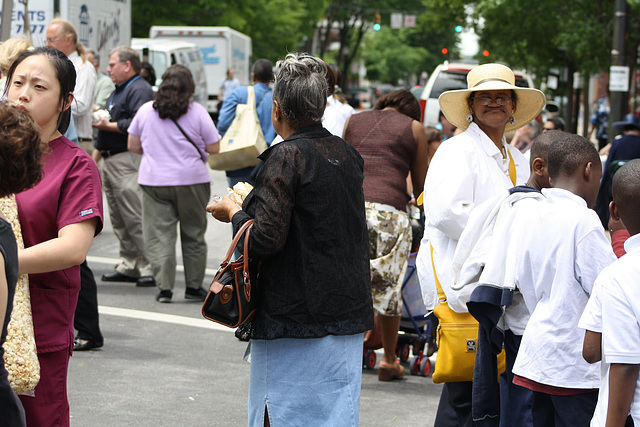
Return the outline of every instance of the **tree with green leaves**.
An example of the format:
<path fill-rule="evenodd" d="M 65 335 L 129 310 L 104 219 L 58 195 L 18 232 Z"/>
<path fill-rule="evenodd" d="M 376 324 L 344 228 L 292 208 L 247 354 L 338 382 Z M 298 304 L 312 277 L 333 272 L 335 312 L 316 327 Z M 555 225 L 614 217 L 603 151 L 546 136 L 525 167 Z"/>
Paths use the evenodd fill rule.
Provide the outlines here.
<path fill-rule="evenodd" d="M 527 69 L 538 77 L 538 83 L 553 70 L 564 70 L 567 77 L 564 94 L 569 101 L 573 99 L 573 73 L 579 70 L 584 76 L 603 71 L 608 71 L 611 61 L 611 56 L 614 16 L 614 3 L 610 0 L 539 0 L 534 2 L 526 0 L 441 0 L 435 0 L 442 7 L 465 8 L 465 18 L 472 22 L 472 26 L 480 38 L 480 45 L 491 52 L 490 61 L 504 62 L 513 67 Z M 637 52 L 640 39 L 637 17 L 640 12 L 640 0 L 627 0 L 628 11 L 627 51 L 629 55 L 627 63 L 633 70 L 637 61 Z M 574 105 L 568 101 L 565 117 L 568 123 L 568 129 L 575 129 Z"/>

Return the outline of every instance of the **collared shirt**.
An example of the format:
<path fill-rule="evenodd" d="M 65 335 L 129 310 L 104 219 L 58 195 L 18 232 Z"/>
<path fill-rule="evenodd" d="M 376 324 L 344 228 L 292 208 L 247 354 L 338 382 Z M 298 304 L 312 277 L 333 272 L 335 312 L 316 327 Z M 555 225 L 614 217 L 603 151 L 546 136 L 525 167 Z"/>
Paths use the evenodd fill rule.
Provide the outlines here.
<path fill-rule="evenodd" d="M 92 120 L 92 116 L 94 101 L 94 94 L 97 80 L 97 76 L 95 68 L 92 63 L 87 60 L 83 62 L 81 57 L 74 51 L 68 56 L 74 65 L 76 72 L 76 84 L 73 92 L 74 96 L 74 100 L 71 105 L 71 110 L 74 117 L 76 131 L 79 138 L 91 139 L 93 135 Z"/>
<path fill-rule="evenodd" d="M 449 272 L 458 240 L 467 223 L 470 213 L 476 206 L 501 192 L 514 186 L 509 176 L 509 162 L 504 160 L 503 155 L 493 142 L 474 122 L 465 132 L 444 142 L 438 149 L 429 167 L 424 186 L 424 201 L 426 220 L 425 234 L 416 261 L 421 286 L 426 307 L 433 308 L 438 302 L 430 251 L 431 244 L 438 278 L 447 297 L 449 305 L 454 311 L 465 312 L 470 289 L 455 291 L 449 286 L 450 280 Z M 512 156 L 516 169 L 516 185 L 524 184 L 529 176 L 529 166 L 522 154 L 514 147 L 510 146 L 503 137 L 503 146 Z"/>
<path fill-rule="evenodd" d="M 605 426 L 609 394 L 609 372 L 611 363 L 624 364 L 640 364 L 640 340 L 633 338 L 640 336 L 640 290 L 637 285 L 637 280 L 640 273 L 640 235 L 633 235 L 624 244 L 627 254 L 602 271 L 596 280 L 594 288 L 598 290 L 597 294 L 592 295 L 580 320 L 580 327 L 596 332 L 602 332 L 602 361 L 601 390 L 592 421 L 592 426 Z M 636 425 L 640 425 L 640 377 L 636 385 L 630 413 Z"/>
<path fill-rule="evenodd" d="M 108 75 L 103 73 L 99 73 L 97 79 L 95 91 L 94 104 L 105 109 L 109 107 L 106 104 L 107 101 L 112 92 L 115 90 L 115 85 L 111 79 Z"/>
<path fill-rule="evenodd" d="M 104 131 L 100 130 L 98 133 L 98 139 L 95 144 L 97 149 L 102 150 L 112 150 L 127 151 L 127 131 L 138 109 L 145 103 L 153 99 L 154 95 L 153 90 L 147 81 L 136 75 L 117 85 L 116 88 L 107 101 L 107 110 L 111 104 L 110 110 L 111 122 L 116 122 L 119 128 L 123 133 Z"/>
<path fill-rule="evenodd" d="M 254 85 L 255 100 L 257 106 L 256 110 L 266 143 L 270 145 L 276 135 L 275 129 L 273 127 L 271 115 L 272 111 L 272 93 L 268 86 L 264 83 L 259 82 Z M 247 104 L 248 94 L 247 86 L 242 86 L 233 90 L 229 96 L 225 98 L 222 109 L 220 112 L 218 124 L 218 130 L 223 137 L 235 117 L 236 106 L 239 104 Z"/>
<path fill-rule="evenodd" d="M 578 327 L 578 321 L 586 305 L 597 275 L 616 259 L 596 213 L 588 208 L 584 199 L 564 189 L 550 188 L 542 191 L 546 198 L 538 203 L 538 208 L 530 217 L 527 234 L 523 235 L 521 251 L 518 257 L 517 284 L 525 298 L 531 317 L 525 330 L 513 370 L 514 374 L 541 384 L 556 387 L 578 389 L 594 389 L 600 386 L 600 364 L 588 364 L 582 356 L 584 334 Z M 532 294 L 534 298 L 527 298 L 527 294 Z"/>
<path fill-rule="evenodd" d="M 365 216 L 363 186 L 363 160 L 355 149 L 317 124 L 300 129 L 284 141 L 266 150 L 260 157 L 264 163 L 256 178 L 255 188 L 245 199 L 242 209 L 231 218 L 235 232 L 250 218 L 256 219 L 250 234 L 249 254 L 253 265 L 258 261 L 262 261 L 257 282 L 261 300 L 261 307 L 253 321 L 252 339 L 313 338 L 329 335 L 347 335 L 363 332 L 373 327 L 373 304 L 371 294 L 368 233 Z"/>

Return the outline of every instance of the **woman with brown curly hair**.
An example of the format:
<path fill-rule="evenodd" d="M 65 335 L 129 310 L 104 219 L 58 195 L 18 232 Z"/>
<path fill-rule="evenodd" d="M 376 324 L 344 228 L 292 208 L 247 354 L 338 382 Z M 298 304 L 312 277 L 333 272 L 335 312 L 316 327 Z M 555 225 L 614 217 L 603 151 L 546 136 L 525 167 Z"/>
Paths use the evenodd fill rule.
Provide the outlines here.
<path fill-rule="evenodd" d="M 41 179 L 42 173 L 40 160 L 42 152 L 39 127 L 28 114 L 10 106 L 7 102 L 0 102 L 0 199 L 32 187 Z M 3 362 L 3 345 L 7 336 L 7 329 L 11 315 L 18 274 L 17 244 L 10 224 L 0 210 L 0 323 L 2 327 L 0 338 L 0 413 L 3 419 L 2 424 L 9 427 L 26 425 L 24 410 L 18 398 L 10 386 L 6 369 Z"/>
<path fill-rule="evenodd" d="M 159 291 L 156 300 L 165 303 L 171 302 L 176 272 L 175 246 L 176 242 L 176 223 L 179 222 L 186 286 L 185 299 L 203 300 L 208 293 L 202 287 L 206 267 L 207 247 L 204 238 L 207 222 L 205 209 L 210 197 L 210 179 L 206 163 L 208 153 L 218 153 L 220 136 L 213 122 L 203 106 L 193 101 L 195 86 L 191 73 L 187 67 L 174 64 L 165 71 L 155 100 L 144 104 L 138 111 L 128 131 L 128 150 L 142 155 L 138 180 L 143 192 L 143 234 L 148 257 Z"/>

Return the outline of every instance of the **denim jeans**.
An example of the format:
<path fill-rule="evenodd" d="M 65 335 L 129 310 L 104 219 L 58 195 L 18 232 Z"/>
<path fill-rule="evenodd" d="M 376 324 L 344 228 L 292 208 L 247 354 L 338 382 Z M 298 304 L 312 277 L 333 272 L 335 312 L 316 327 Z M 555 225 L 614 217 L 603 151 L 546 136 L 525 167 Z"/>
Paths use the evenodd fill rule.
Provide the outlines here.
<path fill-rule="evenodd" d="M 313 339 L 298 339 L 284 338 L 272 340 L 251 340 L 251 362 L 249 396 L 249 426 L 264 426 L 265 406 L 272 426 L 294 425 L 317 426 L 357 426 L 359 421 L 359 411 L 362 374 L 363 333 L 353 335 L 337 336 L 332 335 Z"/>

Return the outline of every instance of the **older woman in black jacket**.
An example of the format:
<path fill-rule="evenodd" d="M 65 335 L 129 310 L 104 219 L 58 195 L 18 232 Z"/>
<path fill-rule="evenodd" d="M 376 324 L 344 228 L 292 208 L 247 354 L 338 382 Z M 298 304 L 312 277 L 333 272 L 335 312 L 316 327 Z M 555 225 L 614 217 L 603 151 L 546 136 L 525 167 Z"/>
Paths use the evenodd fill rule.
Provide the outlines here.
<path fill-rule="evenodd" d="M 279 62 L 274 88 L 272 117 L 274 128 L 285 141 L 271 147 L 260 156 L 264 163 L 256 179 L 256 186 L 245 200 L 241 210 L 227 196 L 206 208 L 219 220 L 232 223 L 235 232 L 252 217 L 255 221 L 250 235 L 249 255 L 254 267 L 260 261 L 260 272 L 257 280 L 261 301 L 260 310 L 252 322 L 251 341 L 251 375 L 249 399 L 249 426 L 290 424 L 294 420 L 315 425 L 358 425 L 362 362 L 363 332 L 374 327 L 370 284 L 368 238 L 364 209 L 363 182 L 363 160 L 356 150 L 320 126 L 327 96 L 326 65 L 320 59 L 304 54 L 289 54 L 285 60 Z"/>

